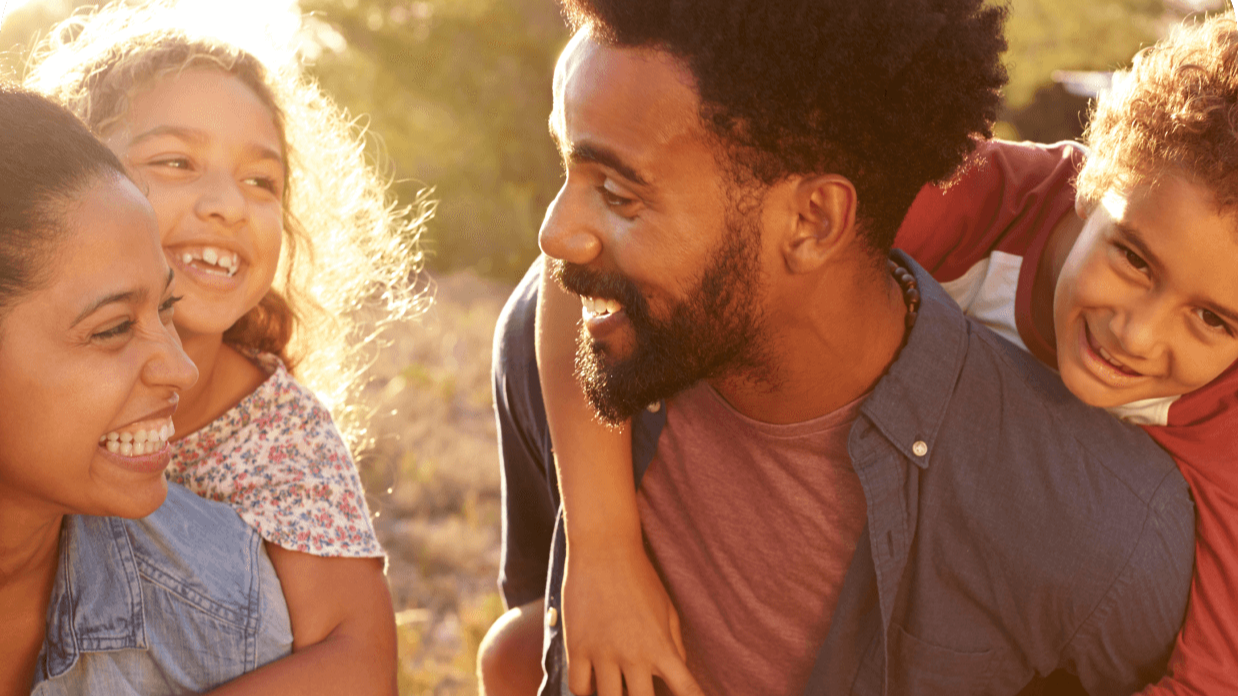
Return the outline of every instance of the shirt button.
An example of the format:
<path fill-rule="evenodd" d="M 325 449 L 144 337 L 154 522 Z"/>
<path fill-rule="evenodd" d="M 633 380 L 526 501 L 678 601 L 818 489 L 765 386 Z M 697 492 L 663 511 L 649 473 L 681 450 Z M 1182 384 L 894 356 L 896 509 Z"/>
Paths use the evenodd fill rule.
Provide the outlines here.
<path fill-rule="evenodd" d="M 548 627 L 553 628 L 557 625 L 558 617 L 558 613 L 556 608 L 552 607 L 547 610 L 545 618 L 545 622 Z"/>
<path fill-rule="evenodd" d="M 659 402 L 655 402 L 647 406 L 647 411 L 651 413 L 656 413 L 660 411 L 662 406 L 660 400 Z"/>
<path fill-rule="evenodd" d="M 924 457 L 928 452 L 928 446 L 923 440 L 918 440 L 913 444 L 912 449 L 913 453 L 918 457 Z"/>

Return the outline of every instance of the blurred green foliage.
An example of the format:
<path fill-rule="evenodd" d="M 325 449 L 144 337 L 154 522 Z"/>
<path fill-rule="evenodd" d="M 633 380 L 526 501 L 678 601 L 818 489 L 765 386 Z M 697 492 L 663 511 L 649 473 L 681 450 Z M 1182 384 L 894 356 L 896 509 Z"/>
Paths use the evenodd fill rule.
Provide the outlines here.
<path fill-rule="evenodd" d="M 313 14 L 306 31 L 322 49 L 310 68 L 325 88 L 353 113 L 368 114 L 372 131 L 380 135 L 386 158 L 394 164 L 397 194 L 406 201 L 421 187 L 434 186 L 440 205 L 426 242 L 431 266 L 443 269 L 471 266 L 484 275 L 517 280 L 536 253 L 536 235 L 543 213 L 561 182 L 560 164 L 547 128 L 554 62 L 569 37 L 555 3 L 550 0 L 302 0 L 302 9 Z"/>
<path fill-rule="evenodd" d="M 546 127 L 554 60 L 569 38 L 554 0 L 299 0 L 306 13 L 304 55 L 322 86 L 353 114 L 364 115 L 371 129 L 375 157 L 390 169 L 397 197 L 410 202 L 423 187 L 433 187 L 440 204 L 426 241 L 430 266 L 440 271 L 471 267 L 484 275 L 511 280 L 518 278 L 536 253 L 536 233 L 543 213 L 561 182 L 560 164 Z M 1032 103 L 1045 95 L 1054 70 L 1107 70 L 1124 65 L 1138 48 L 1153 41 L 1190 10 L 1227 8 L 1225 0 L 1010 0 L 1008 113 L 1021 112 L 1033 119 L 1077 119 L 1075 112 Z M 90 0 L 44 0 L 17 10 L 0 30 L 0 48 L 12 47 Z M 20 52 L 0 57 L 0 71 L 16 75 L 21 63 Z M 1051 128 L 1028 128 L 1026 115 L 1018 126 L 1028 135 L 1060 132 Z M 1014 125 L 1006 124 L 998 131 L 1009 136 L 1021 135 Z"/>

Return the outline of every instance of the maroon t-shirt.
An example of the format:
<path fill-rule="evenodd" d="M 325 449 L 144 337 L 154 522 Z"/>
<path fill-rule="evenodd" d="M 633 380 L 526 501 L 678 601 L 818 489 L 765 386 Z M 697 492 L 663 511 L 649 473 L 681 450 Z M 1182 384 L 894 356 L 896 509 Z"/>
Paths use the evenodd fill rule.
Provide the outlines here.
<path fill-rule="evenodd" d="M 704 382 L 668 401 L 668 423 L 660 438 L 657 453 L 641 483 L 638 501 L 641 520 L 653 559 L 681 616 L 688 666 L 707 694 L 786 694 L 802 692 L 827 633 L 840 588 L 866 518 L 866 500 L 847 451 L 847 438 L 863 398 L 825 416 L 786 426 L 753 421 L 736 411 Z"/>

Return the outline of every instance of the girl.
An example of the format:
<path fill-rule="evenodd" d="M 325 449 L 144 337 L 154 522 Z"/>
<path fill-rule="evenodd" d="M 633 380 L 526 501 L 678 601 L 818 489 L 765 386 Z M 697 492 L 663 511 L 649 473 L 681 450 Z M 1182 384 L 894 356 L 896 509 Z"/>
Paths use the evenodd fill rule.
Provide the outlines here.
<path fill-rule="evenodd" d="M 220 692 L 394 693 L 394 620 L 379 548 L 354 463 L 327 407 L 292 376 L 294 370 L 336 410 L 354 447 L 365 434 L 351 400 L 362 385 L 358 377 L 379 324 L 405 316 L 421 302 L 408 283 L 420 260 L 415 242 L 428 208 L 420 200 L 414 217 L 390 206 L 383 182 L 366 162 L 358 133 L 340 111 L 294 68 L 270 69 L 236 46 L 190 33 L 173 8 L 157 5 L 137 10 L 118 5 L 66 20 L 36 53 L 27 83 L 69 105 L 117 155 L 154 205 L 167 262 L 183 277 L 184 302 L 176 327 L 202 378 L 185 393 L 177 416 L 170 479 L 209 499 L 227 502 L 263 537 L 283 587 L 293 628 L 293 655 L 228 684 Z"/>
<path fill-rule="evenodd" d="M 1101 99 L 1086 136 L 1094 154 L 1080 173 L 1077 203 L 1069 185 L 1079 155 L 1069 146 L 1049 149 L 993 143 L 981 147 L 982 164 L 948 192 L 927 188 L 912 207 L 896 241 L 937 277 L 967 313 L 1059 370 L 1064 382 L 1080 399 L 1140 425 L 1175 458 L 1197 504 L 1196 572 L 1187 616 L 1165 678 L 1144 693 L 1228 693 L 1238 686 L 1238 631 L 1230 620 L 1238 598 L 1225 588 L 1238 568 L 1238 483 L 1228 467 L 1238 415 L 1238 284 L 1232 271 L 1238 194 L 1238 137 L 1233 128 L 1238 107 L 1238 37 L 1233 18 L 1215 18 L 1182 32 L 1139 55 L 1117 89 Z M 578 390 L 568 384 L 572 353 L 561 337 L 572 333 L 574 301 L 543 280 L 539 362 L 556 451 L 570 546 L 564 593 L 564 617 L 573 691 L 587 691 L 591 671 L 623 672 L 629 692 L 649 693 L 650 674 L 662 676 L 677 694 L 701 692 L 685 668 L 686 654 L 675 611 L 642 549 L 627 437 L 588 425 L 589 410 Z"/>
<path fill-rule="evenodd" d="M 113 692 L 122 687 L 153 693 L 167 680 L 184 689 L 210 679 L 225 680 L 288 653 L 291 638 L 287 613 L 271 566 L 255 534 L 227 506 L 198 498 L 164 479 L 178 397 L 193 385 L 198 373 L 183 351 L 171 323 L 177 299 L 174 275 L 161 252 L 154 212 L 113 155 L 69 112 L 39 95 L 0 85 L 0 280 L 0 548 L 0 623 L 5 629 L 5 649 L 0 656 L 0 695 Z M 141 453 L 115 444 L 140 436 L 146 443 Z M 89 517 L 85 515 L 116 515 L 132 519 Z"/>

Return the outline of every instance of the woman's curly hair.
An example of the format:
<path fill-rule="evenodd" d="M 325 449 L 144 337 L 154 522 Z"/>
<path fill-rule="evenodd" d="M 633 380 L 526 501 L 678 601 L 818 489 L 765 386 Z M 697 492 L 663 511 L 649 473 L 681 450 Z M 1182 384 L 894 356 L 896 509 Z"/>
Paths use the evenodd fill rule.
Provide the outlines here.
<path fill-rule="evenodd" d="M 1108 190 L 1125 191 L 1135 186 L 1152 185 L 1165 173 L 1177 172 L 1212 189 L 1218 211 L 1238 207 L 1238 30 L 1232 17 L 1227 15 L 1180 27 L 1169 37 L 1137 53 L 1129 70 L 1116 74 L 1113 88 L 1098 98 L 1084 138 L 1092 151 L 1078 177 L 1077 192 L 1088 207 L 1096 205 Z"/>
<path fill-rule="evenodd" d="M 1006 45 L 1002 32 L 1005 10 L 974 0 L 561 0 L 567 20 L 577 29 L 587 27 L 595 39 L 612 45 L 654 47 L 678 57 L 690 70 L 702 103 L 702 119 L 728 153 L 736 182 L 770 184 L 790 175 L 832 172 L 847 177 L 858 191 L 857 219 L 871 247 L 884 255 L 915 195 L 925 183 L 948 181 L 974 148 L 975 139 L 990 136 L 1006 74 L 999 57 Z"/>
<path fill-rule="evenodd" d="M 423 310 L 430 298 L 415 282 L 423 260 L 418 239 L 434 207 L 424 194 L 409 207 L 398 207 L 388 196 L 388 181 L 366 157 L 364 131 L 304 74 L 295 60 L 269 65 L 224 38 L 197 33 L 173 7 L 160 3 L 131 8 L 120 3 L 71 17 L 56 27 L 33 53 L 25 84 L 66 104 L 101 138 L 123 121 L 134 94 L 164 76 L 191 68 L 217 69 L 241 80 L 270 108 L 283 141 L 287 168 L 283 206 L 284 243 L 275 282 L 262 301 L 224 334 L 225 341 L 241 348 L 275 353 L 327 405 L 354 453 L 369 443 L 364 422 L 369 411 L 360 405 L 361 377 L 371 361 L 381 327 Z"/>

